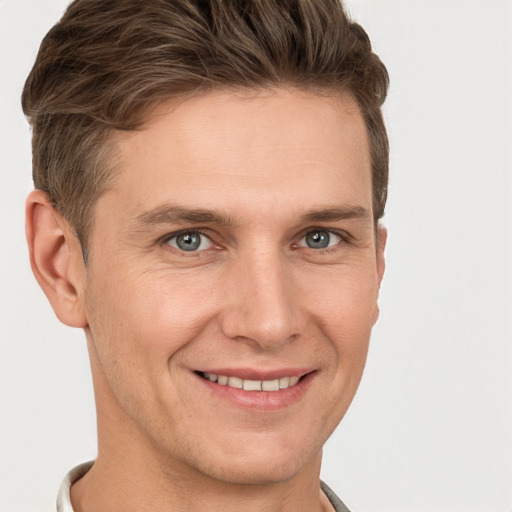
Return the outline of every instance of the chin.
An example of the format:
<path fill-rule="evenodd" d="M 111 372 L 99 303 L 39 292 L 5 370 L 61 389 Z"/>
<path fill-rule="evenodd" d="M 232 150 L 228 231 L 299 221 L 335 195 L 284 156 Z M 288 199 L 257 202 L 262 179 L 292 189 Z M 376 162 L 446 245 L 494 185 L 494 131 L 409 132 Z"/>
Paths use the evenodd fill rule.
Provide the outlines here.
<path fill-rule="evenodd" d="M 209 461 L 202 458 L 197 467 L 201 473 L 217 480 L 232 484 L 245 485 L 263 485 L 276 484 L 290 480 L 297 476 L 307 467 L 316 465 L 320 468 L 321 448 L 316 450 L 312 453 L 303 447 L 288 447 L 288 449 L 271 449 L 260 446 L 242 447 L 237 453 L 233 453 L 233 447 L 222 457 L 212 457 Z"/>
<path fill-rule="evenodd" d="M 278 463 L 274 462 L 272 466 L 266 465 L 256 464 L 245 461 L 246 462 L 231 464 L 227 467 L 206 468 L 205 474 L 210 477 L 223 482 L 231 484 L 244 485 L 270 485 L 288 481 L 294 478 L 301 472 L 302 468 L 300 464 L 284 463 Z"/>

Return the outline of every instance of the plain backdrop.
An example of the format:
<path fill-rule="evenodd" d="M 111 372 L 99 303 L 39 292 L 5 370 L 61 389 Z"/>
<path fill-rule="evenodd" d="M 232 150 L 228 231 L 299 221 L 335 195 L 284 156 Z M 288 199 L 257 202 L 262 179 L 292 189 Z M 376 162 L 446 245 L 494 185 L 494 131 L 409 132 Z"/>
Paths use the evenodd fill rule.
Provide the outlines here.
<path fill-rule="evenodd" d="M 381 294 L 381 317 L 373 335 L 366 374 L 350 411 L 326 447 L 322 477 L 355 512 L 512 512 L 512 239 L 512 2 L 508 0 L 352 0 L 347 2 L 354 17 L 364 25 L 391 75 L 391 91 L 385 110 L 391 143 L 391 177 L 389 202 L 385 223 L 389 228 L 388 266 Z M 30 134 L 18 98 L 42 37 L 62 13 L 66 0 L 0 0 L 1 304 L 1 512 L 51 511 L 62 476 L 77 463 L 96 457 L 94 402 L 83 333 L 59 324 L 31 274 L 24 239 L 23 201 L 31 186 Z"/>

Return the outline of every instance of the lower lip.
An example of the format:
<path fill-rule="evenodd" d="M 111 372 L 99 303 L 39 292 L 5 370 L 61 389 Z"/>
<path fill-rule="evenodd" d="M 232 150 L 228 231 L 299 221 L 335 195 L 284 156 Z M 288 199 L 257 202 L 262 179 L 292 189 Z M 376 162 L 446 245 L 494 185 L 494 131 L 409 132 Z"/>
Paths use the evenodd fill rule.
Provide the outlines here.
<path fill-rule="evenodd" d="M 229 402 L 233 405 L 247 409 L 256 409 L 260 412 L 275 411 L 288 407 L 300 401 L 309 387 L 315 376 L 315 372 L 311 372 L 303 377 L 296 385 L 277 391 L 249 391 L 219 384 L 208 380 L 196 374 L 194 374 L 197 379 L 213 393 L 218 397 Z"/>

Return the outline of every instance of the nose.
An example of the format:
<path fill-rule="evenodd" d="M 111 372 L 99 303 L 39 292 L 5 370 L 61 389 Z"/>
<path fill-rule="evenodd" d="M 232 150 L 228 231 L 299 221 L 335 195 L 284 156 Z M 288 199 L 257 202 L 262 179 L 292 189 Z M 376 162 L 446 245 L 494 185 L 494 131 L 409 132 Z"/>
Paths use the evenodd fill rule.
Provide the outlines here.
<path fill-rule="evenodd" d="M 256 253 L 247 258 L 240 258 L 231 269 L 226 288 L 226 305 L 222 314 L 222 330 L 225 336 L 258 345 L 261 349 L 274 350 L 298 337 L 300 333 L 300 314 L 298 302 L 299 295 L 293 281 L 293 274 L 284 256 L 276 250 Z"/>

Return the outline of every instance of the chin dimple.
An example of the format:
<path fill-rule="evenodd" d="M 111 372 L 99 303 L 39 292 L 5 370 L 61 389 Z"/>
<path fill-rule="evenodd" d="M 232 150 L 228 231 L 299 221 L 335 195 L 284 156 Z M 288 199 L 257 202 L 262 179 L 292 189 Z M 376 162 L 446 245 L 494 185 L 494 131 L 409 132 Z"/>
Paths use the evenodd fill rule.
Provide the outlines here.
<path fill-rule="evenodd" d="M 200 372 L 199 374 L 204 378 L 223 386 L 226 386 L 247 391 L 267 391 L 269 392 L 282 390 L 296 385 L 301 377 L 298 376 L 286 377 L 270 380 L 253 380 L 238 378 L 240 377 L 219 375 L 211 373 Z"/>

